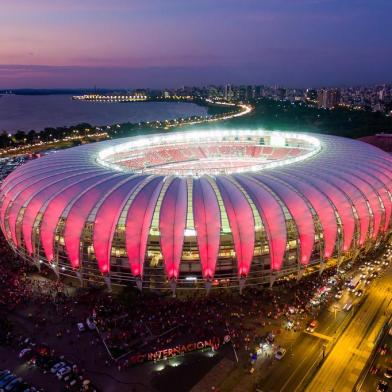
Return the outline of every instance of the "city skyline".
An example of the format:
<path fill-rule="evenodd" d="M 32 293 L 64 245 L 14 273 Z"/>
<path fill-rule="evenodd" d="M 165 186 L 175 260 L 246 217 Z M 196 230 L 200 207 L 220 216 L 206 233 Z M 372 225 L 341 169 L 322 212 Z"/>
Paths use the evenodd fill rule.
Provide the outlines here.
<path fill-rule="evenodd" d="M 96 85 L 103 88 L 138 87 L 162 88 L 196 85 L 233 83 L 254 84 L 274 84 L 309 87 L 381 83 L 390 81 L 389 65 L 392 59 L 391 32 L 388 28 L 388 19 L 392 6 L 389 2 L 382 0 L 373 1 L 371 5 L 365 1 L 346 1 L 300 0 L 293 2 L 282 0 L 259 3 L 253 0 L 220 2 L 190 1 L 185 4 L 177 0 L 130 3 L 120 0 L 107 4 L 101 1 L 86 1 L 79 5 L 75 0 L 51 2 L 44 0 L 31 3 L 24 0 L 17 3 L 4 0 L 0 17 L 0 88 L 84 88 Z"/>

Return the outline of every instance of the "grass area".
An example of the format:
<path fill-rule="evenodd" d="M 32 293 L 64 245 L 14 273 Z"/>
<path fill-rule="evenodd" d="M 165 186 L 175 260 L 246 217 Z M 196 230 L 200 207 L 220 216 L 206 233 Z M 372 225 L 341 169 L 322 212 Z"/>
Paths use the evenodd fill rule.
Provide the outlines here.
<path fill-rule="evenodd" d="M 392 117 L 388 117 L 381 113 L 375 113 L 368 111 L 361 111 L 344 108 L 339 108 L 332 110 L 319 109 L 298 103 L 293 104 L 289 102 L 275 101 L 268 99 L 264 99 L 253 104 L 255 109 L 250 115 L 236 118 L 216 124 L 208 125 L 205 124 L 198 126 L 202 128 L 215 128 L 224 126 L 226 128 L 249 128 L 247 129 L 265 128 L 271 130 L 284 130 L 321 133 L 354 138 L 357 138 L 382 132 L 392 133 Z"/>

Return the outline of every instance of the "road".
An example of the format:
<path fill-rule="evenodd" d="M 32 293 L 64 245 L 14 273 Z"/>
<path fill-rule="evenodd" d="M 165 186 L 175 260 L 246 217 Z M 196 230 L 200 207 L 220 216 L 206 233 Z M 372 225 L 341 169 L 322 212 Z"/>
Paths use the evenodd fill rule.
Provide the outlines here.
<path fill-rule="evenodd" d="M 271 369 L 262 381 L 262 390 L 272 392 L 292 392 L 299 391 L 302 384 L 309 374 L 321 360 L 323 352 L 323 346 L 333 341 L 334 337 L 339 331 L 340 326 L 349 321 L 351 313 L 337 310 L 342 308 L 343 304 L 352 301 L 349 294 L 345 293 L 342 299 L 333 304 L 337 305 L 336 311 L 331 305 L 328 309 L 323 309 L 317 317 L 319 326 L 313 335 L 303 331 L 291 348 L 286 346 L 287 352 L 285 357 Z"/>
<path fill-rule="evenodd" d="M 306 392 L 327 392 L 331 391 L 350 392 L 354 386 L 372 351 L 376 339 L 378 334 L 386 320 L 391 308 L 392 291 L 390 290 L 392 278 L 392 272 L 390 268 L 386 274 L 377 280 L 368 291 L 367 296 L 364 302 L 357 312 L 347 328 L 341 336 L 307 388 Z"/>
<path fill-rule="evenodd" d="M 319 324 L 314 333 L 310 334 L 304 331 L 296 340 L 292 347 L 286 347 L 287 353 L 285 357 L 266 372 L 260 381 L 260 390 L 272 392 L 298 392 L 303 391 L 307 384 L 317 372 L 323 357 L 323 350 L 327 355 L 336 342 L 340 342 L 340 337 L 346 336 L 346 332 L 343 332 L 348 325 L 354 322 L 360 313 L 369 306 L 374 307 L 374 297 L 370 293 L 380 293 L 380 289 L 386 290 L 389 282 L 391 282 L 391 271 L 388 275 L 374 280 L 366 290 L 367 294 L 359 299 L 347 290 L 343 290 L 343 297 L 339 300 L 334 300 L 328 308 L 321 309 L 319 314 L 315 313 L 315 318 L 318 320 Z M 343 310 L 343 305 L 351 302 L 353 306 L 349 312 Z M 358 276 L 361 272 L 357 270 L 352 274 L 349 277 Z M 365 286 L 362 281 L 358 287 L 365 290 Z M 317 392 L 324 392 L 317 386 Z"/>
<path fill-rule="evenodd" d="M 291 348 L 286 346 L 287 352 L 286 356 L 269 371 L 261 382 L 261 390 L 272 392 L 293 392 L 300 391 L 302 384 L 312 373 L 320 362 L 322 358 L 323 354 L 324 345 L 330 345 L 339 333 L 342 328 L 349 322 L 354 310 L 354 307 L 348 312 L 342 310 L 345 303 L 352 302 L 355 306 L 358 302 L 357 298 L 345 290 L 343 296 L 340 300 L 335 301 L 327 308 L 322 309 L 319 313 L 317 311 L 314 315 L 319 324 L 314 333 L 310 334 L 303 331 Z"/>
<path fill-rule="evenodd" d="M 369 371 L 367 371 L 365 377 L 361 379 L 357 386 L 357 391 L 364 392 L 375 391 L 379 380 L 384 380 L 388 382 L 391 387 L 391 380 L 387 378 L 384 374 L 387 368 L 392 368 L 392 355 L 391 351 L 392 343 L 392 335 L 389 334 L 390 324 L 386 328 L 383 339 L 379 343 L 377 348 L 375 351 L 375 356 L 373 359 L 373 361 L 367 364 L 367 370 L 370 368 L 377 368 L 378 370 L 376 374 Z M 381 352 L 381 348 L 386 344 L 388 348 L 387 353 Z"/>

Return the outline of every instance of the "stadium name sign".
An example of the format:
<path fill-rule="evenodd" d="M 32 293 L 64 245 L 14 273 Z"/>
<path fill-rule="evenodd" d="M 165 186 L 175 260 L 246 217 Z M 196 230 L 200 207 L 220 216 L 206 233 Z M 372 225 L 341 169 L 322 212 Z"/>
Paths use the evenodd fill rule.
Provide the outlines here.
<path fill-rule="evenodd" d="M 203 340 L 187 344 L 174 346 L 174 347 L 147 353 L 134 355 L 130 357 L 130 362 L 134 364 L 141 363 L 148 361 L 156 361 L 161 359 L 174 357 L 180 355 L 194 351 L 201 350 L 209 347 L 215 350 L 219 349 L 220 345 L 220 341 L 219 337 L 213 337 L 207 340 Z"/>

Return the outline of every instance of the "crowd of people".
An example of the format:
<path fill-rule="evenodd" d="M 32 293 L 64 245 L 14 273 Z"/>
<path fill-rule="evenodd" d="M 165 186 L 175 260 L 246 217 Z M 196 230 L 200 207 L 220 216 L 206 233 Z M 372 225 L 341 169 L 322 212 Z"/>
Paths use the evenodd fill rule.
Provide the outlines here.
<path fill-rule="evenodd" d="M 0 309 L 4 312 L 9 312 L 19 305 L 28 301 L 31 296 L 31 287 L 26 283 L 27 279 L 27 274 L 31 271 L 31 267 L 26 263 L 22 262 L 18 256 L 14 254 L 2 236 L 1 235 L 0 246 Z"/>
<path fill-rule="evenodd" d="M 128 289 L 122 294 L 111 294 L 101 290 L 83 290 L 69 295 L 63 283 L 43 277 L 39 279 L 33 268 L 14 253 L 2 237 L 0 241 L 0 307 L 6 315 L 22 305 L 34 304 L 43 305 L 57 311 L 62 319 L 76 323 L 80 317 L 80 312 L 84 313 L 84 320 L 88 317 L 94 319 L 100 333 L 113 358 L 123 357 L 127 353 L 153 352 L 177 345 L 217 337 L 222 341 L 224 336 L 229 335 L 232 341 L 239 350 L 249 348 L 250 342 L 259 339 L 261 334 L 282 327 L 287 320 L 298 315 L 295 326 L 300 328 L 298 320 L 304 320 L 310 312 L 309 303 L 316 290 L 327 282 L 328 278 L 337 271 L 329 269 L 322 274 L 315 274 L 308 278 L 303 278 L 300 285 L 295 281 L 279 282 L 273 289 L 259 288 L 248 288 L 241 296 L 238 291 L 220 290 L 213 291 L 208 295 L 204 293 L 188 295 L 178 295 L 175 299 L 168 295 L 151 293 Z M 37 328 L 40 324 L 49 322 L 42 313 L 30 315 Z M 59 338 L 68 331 L 54 329 Z M 46 274 L 43 269 L 40 276 Z M 61 308 L 60 313 L 58 307 L 60 303 Z"/>
<path fill-rule="evenodd" d="M 295 320 L 294 330 L 298 330 L 314 312 L 309 302 L 319 288 L 327 284 L 328 278 L 337 271 L 333 268 L 319 275 L 317 274 L 302 280 L 300 285 L 292 281 L 282 282 L 272 290 L 260 288 L 245 290 L 243 296 L 236 291 L 220 290 L 207 295 L 203 293 L 186 296 L 179 295 L 175 298 L 134 292 L 133 298 L 124 300 L 116 296 L 99 296 L 96 300 L 93 311 L 97 325 L 108 346 L 119 356 L 127 352 L 154 352 L 180 344 L 218 337 L 222 341 L 227 334 L 238 349 L 249 349 L 251 341 L 259 341 L 263 334 L 279 330 L 290 320 Z"/>

